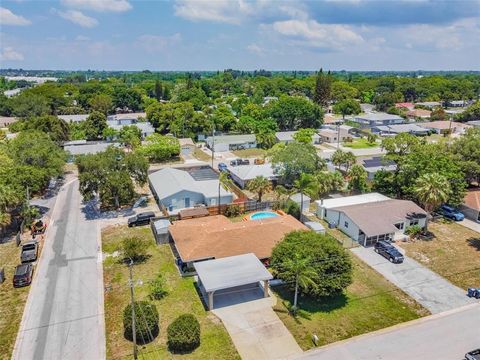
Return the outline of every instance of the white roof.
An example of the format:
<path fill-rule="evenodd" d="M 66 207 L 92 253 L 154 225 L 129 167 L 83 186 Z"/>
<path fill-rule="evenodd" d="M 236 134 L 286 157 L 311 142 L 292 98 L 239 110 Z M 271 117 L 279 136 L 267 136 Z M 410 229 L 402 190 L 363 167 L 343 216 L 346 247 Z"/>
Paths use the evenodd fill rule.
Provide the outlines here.
<path fill-rule="evenodd" d="M 314 221 L 307 221 L 309 222 L 304 222 L 304 225 L 308 227 L 310 229 L 316 231 L 324 231 L 325 229 L 325 228 L 321 223 Z"/>
<path fill-rule="evenodd" d="M 258 165 L 244 165 L 232 167 L 228 167 L 228 171 L 243 180 L 250 180 L 255 178 L 258 176 L 262 176 L 270 180 L 276 179 L 277 177 L 270 163 Z"/>
<path fill-rule="evenodd" d="M 362 204 L 388 200 L 391 199 L 379 193 L 370 193 L 364 194 L 337 198 L 331 199 L 327 199 L 323 200 L 323 205 L 321 199 L 314 202 L 320 207 L 327 209 L 346 206 Z"/>
<path fill-rule="evenodd" d="M 385 113 L 371 113 L 369 114 L 361 115 L 357 115 L 356 118 L 358 119 L 362 119 L 370 121 L 374 121 L 393 120 L 403 120 L 403 118 L 397 115 Z"/>
<path fill-rule="evenodd" d="M 58 118 L 62 119 L 68 122 L 78 122 L 85 121 L 88 117 L 90 115 L 86 114 L 78 114 L 74 115 L 58 115 Z"/>
<path fill-rule="evenodd" d="M 133 125 L 140 129 L 143 133 L 148 134 L 146 135 L 151 134 L 155 132 L 155 130 L 152 125 L 148 122 L 137 122 L 126 124 L 118 124 L 118 120 L 108 120 L 107 123 L 108 126 L 118 131 L 119 131 L 125 126 L 129 126 Z"/>
<path fill-rule="evenodd" d="M 293 135 L 298 131 L 284 131 L 282 132 L 277 132 L 275 133 L 276 137 L 279 141 L 292 141 L 294 140 Z M 314 135 L 313 133 L 312 139 L 319 139 L 319 136 L 316 132 Z"/>
<path fill-rule="evenodd" d="M 108 116 L 108 120 L 117 120 L 130 119 L 134 119 L 136 120 L 141 117 L 144 118 L 146 118 L 146 113 L 144 112 L 141 112 L 137 113 L 129 113 L 110 115 Z"/>
<path fill-rule="evenodd" d="M 396 124 L 394 125 L 384 125 L 376 126 L 376 128 L 382 131 L 387 132 L 399 133 L 414 132 L 428 132 L 429 130 L 416 124 Z"/>
<path fill-rule="evenodd" d="M 241 135 L 223 135 L 215 136 L 214 140 L 215 144 L 235 144 L 252 143 L 256 141 L 256 136 L 253 134 L 245 134 Z M 213 137 L 209 136 L 204 140 L 208 143 L 212 143 L 213 141 Z"/>
<path fill-rule="evenodd" d="M 182 191 L 189 191 L 202 194 L 208 198 L 218 196 L 219 179 L 211 180 L 206 180 L 196 181 L 187 171 L 174 168 L 164 168 L 149 175 L 149 179 L 156 193 L 160 200 L 166 198 Z M 220 195 L 225 196 L 232 195 L 231 193 L 220 187 Z"/>
<path fill-rule="evenodd" d="M 170 221 L 166 219 L 160 219 L 153 222 L 155 229 L 156 233 L 159 234 L 164 234 L 168 233 L 168 229 L 169 225 L 171 225 Z"/>
<path fill-rule="evenodd" d="M 290 198 L 291 200 L 296 201 L 301 201 L 301 193 L 296 193 L 290 196 Z M 310 199 L 310 197 L 305 194 L 303 194 L 303 201 L 311 200 Z"/>
<path fill-rule="evenodd" d="M 105 151 L 109 146 L 113 146 L 117 147 L 120 145 L 117 143 L 104 142 L 98 143 L 100 142 L 95 142 L 91 143 L 85 142 L 86 143 L 81 143 L 66 145 L 64 146 L 64 150 L 69 152 L 72 155 L 81 155 L 94 154 Z"/>
<path fill-rule="evenodd" d="M 206 292 L 210 292 L 259 282 L 260 281 L 269 280 L 273 278 L 269 272 L 252 252 L 247 254 L 206 261 L 196 262 L 193 264 L 196 270 L 198 276 Z"/>

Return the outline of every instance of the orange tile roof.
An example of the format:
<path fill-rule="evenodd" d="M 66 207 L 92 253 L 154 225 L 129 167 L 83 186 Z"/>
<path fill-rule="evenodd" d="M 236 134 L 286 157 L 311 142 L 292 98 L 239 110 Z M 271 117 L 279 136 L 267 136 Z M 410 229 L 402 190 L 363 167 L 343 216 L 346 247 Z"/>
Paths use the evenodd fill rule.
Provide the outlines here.
<path fill-rule="evenodd" d="M 480 210 L 480 189 L 476 189 L 478 190 L 474 190 L 468 191 L 464 199 L 464 202 L 466 206 L 472 209 Z"/>
<path fill-rule="evenodd" d="M 169 231 L 174 241 L 176 249 L 184 262 L 198 260 L 212 257 L 217 258 L 253 253 L 260 259 L 269 258 L 273 247 L 288 233 L 295 230 L 308 230 L 308 228 L 290 215 L 281 216 L 259 220 L 248 220 L 234 223 L 224 216 L 218 215 L 178 221 L 169 226 Z"/>

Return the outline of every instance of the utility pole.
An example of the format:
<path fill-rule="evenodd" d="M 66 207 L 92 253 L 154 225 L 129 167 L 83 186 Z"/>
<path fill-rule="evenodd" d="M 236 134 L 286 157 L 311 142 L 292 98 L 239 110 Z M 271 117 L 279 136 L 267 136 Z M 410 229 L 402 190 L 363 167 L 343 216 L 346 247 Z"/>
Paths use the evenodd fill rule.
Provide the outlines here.
<path fill-rule="evenodd" d="M 340 137 L 340 126 L 341 125 L 337 124 L 337 149 L 339 149 Z"/>
<path fill-rule="evenodd" d="M 214 156 L 215 140 L 215 125 L 213 125 L 212 134 L 212 147 L 211 152 L 212 150 L 212 156 L 211 160 L 212 164 L 212 168 L 214 168 Z"/>
<path fill-rule="evenodd" d="M 136 321 L 134 305 L 135 304 L 134 299 L 134 293 L 133 272 L 133 261 L 134 260 L 130 259 L 129 268 L 129 281 L 131 300 L 132 325 L 133 350 L 133 356 L 135 360 L 139 359 L 138 358 L 138 353 L 136 341 Z"/>

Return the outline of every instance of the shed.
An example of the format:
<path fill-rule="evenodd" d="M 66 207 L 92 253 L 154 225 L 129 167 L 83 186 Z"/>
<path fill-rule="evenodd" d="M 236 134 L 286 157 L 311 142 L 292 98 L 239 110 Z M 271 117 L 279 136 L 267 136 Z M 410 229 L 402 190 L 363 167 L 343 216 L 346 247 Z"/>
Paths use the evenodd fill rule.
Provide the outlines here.
<path fill-rule="evenodd" d="M 303 224 L 316 233 L 325 234 L 326 231 L 324 226 L 321 223 L 313 221 L 308 221 Z"/>
<path fill-rule="evenodd" d="M 302 195 L 301 193 L 297 193 L 290 196 L 290 200 L 291 200 L 298 204 L 300 208 L 304 211 L 309 209 L 310 207 L 310 201 L 311 201 L 310 197 L 305 194 L 303 194 L 303 207 L 302 204 Z"/>
<path fill-rule="evenodd" d="M 171 223 L 168 219 L 160 219 L 152 222 L 152 226 L 157 244 L 164 244 L 169 242 L 169 235 L 168 228 Z"/>
<path fill-rule="evenodd" d="M 258 259 L 253 253 L 250 253 L 241 255 L 193 263 L 198 276 L 198 284 L 200 289 L 206 296 L 208 300 L 207 302 L 209 310 L 214 309 L 214 293 L 221 295 L 223 290 L 235 288 L 239 291 L 243 286 L 250 290 L 254 287 L 259 288 L 262 281 L 263 283 L 263 296 L 268 298 L 268 281 L 273 278 L 271 274 Z"/>

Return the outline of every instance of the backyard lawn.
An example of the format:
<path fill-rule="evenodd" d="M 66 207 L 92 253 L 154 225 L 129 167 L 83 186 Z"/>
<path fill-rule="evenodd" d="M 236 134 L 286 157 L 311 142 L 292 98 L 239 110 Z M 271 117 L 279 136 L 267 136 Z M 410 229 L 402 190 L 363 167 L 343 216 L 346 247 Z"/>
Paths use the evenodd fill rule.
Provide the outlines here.
<path fill-rule="evenodd" d="M 379 144 L 375 142 L 371 143 L 372 142 L 368 142 L 366 138 L 359 138 L 361 139 L 356 139 L 352 142 L 346 142 L 342 144 L 345 148 L 346 147 L 354 149 L 363 149 L 377 147 L 379 146 Z"/>
<path fill-rule="evenodd" d="M 480 287 L 480 234 L 459 224 L 452 222 L 445 222 L 430 222 L 428 228 L 436 237 L 429 241 L 423 240 L 407 243 L 400 243 L 399 245 L 406 250 L 408 255 L 415 259 L 447 279 L 454 284 L 464 289 L 475 286 Z"/>
<path fill-rule="evenodd" d="M 251 149 L 236 150 L 231 152 L 234 154 L 239 157 L 243 158 L 254 157 L 262 157 L 264 156 L 266 152 L 264 149 L 256 148 L 249 148 Z"/>
<path fill-rule="evenodd" d="M 273 288 L 279 300 L 274 310 L 295 338 L 299 345 L 305 350 L 313 348 L 312 334 L 316 334 L 319 339 L 319 346 L 331 343 L 421 317 L 429 314 L 429 312 L 407 295 L 397 288 L 359 259 L 352 255 L 354 267 L 354 281 L 346 290 L 344 294 L 332 298 L 316 299 L 299 297 L 299 305 L 303 312 L 296 319 L 289 315 L 284 304 L 291 301 L 294 295 L 283 288 Z"/>
<path fill-rule="evenodd" d="M 139 348 L 139 359 L 240 359 L 228 334 L 220 321 L 213 315 L 206 312 L 196 291 L 193 277 L 181 278 L 174 263 L 174 259 L 169 245 L 155 245 L 150 227 L 130 228 L 123 226 L 105 228 L 102 234 L 103 253 L 110 254 L 120 250 L 122 239 L 131 236 L 138 236 L 149 242 L 148 257 L 146 261 L 133 267 L 133 274 L 135 285 L 135 300 L 148 300 L 148 281 L 154 278 L 157 274 L 162 273 L 167 281 L 168 295 L 161 300 L 153 301 L 156 305 L 160 316 L 160 332 L 157 338 L 151 343 Z M 130 300 L 130 292 L 127 286 L 128 276 L 128 269 L 121 261 L 121 256 L 108 256 L 104 263 L 105 299 L 105 311 L 107 346 L 107 359 L 113 359 L 124 357 L 132 358 L 132 343 L 124 338 L 123 331 L 123 310 Z M 193 313 L 199 321 L 201 326 L 201 346 L 191 353 L 182 355 L 174 355 L 167 350 L 166 343 L 167 339 L 166 332 L 167 326 L 178 316 L 185 313 Z"/>

